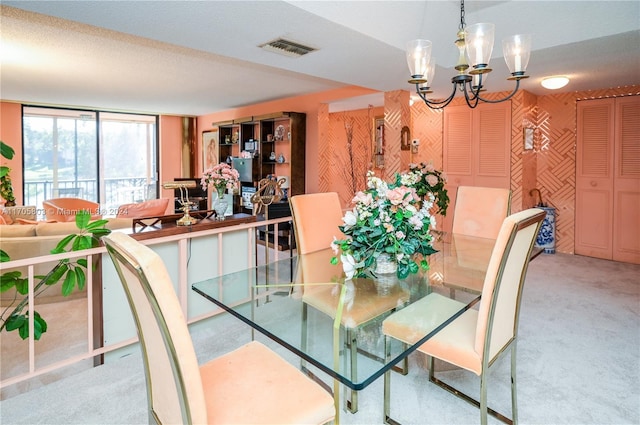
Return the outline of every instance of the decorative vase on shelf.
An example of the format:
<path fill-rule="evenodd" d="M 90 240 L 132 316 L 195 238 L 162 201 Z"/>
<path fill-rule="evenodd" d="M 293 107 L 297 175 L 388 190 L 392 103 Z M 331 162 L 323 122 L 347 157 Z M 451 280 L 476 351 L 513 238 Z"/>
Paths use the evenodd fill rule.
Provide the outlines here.
<path fill-rule="evenodd" d="M 221 187 L 216 187 L 217 197 L 213 204 L 213 208 L 216 214 L 216 220 L 225 220 L 225 213 L 228 207 L 228 203 L 225 198 L 225 194 L 226 188 L 225 186 Z"/>

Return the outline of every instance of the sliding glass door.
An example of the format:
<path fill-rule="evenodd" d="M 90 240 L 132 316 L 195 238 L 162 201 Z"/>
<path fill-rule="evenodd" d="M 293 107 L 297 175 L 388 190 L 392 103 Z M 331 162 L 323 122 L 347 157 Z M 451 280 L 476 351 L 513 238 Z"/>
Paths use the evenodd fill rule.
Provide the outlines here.
<path fill-rule="evenodd" d="M 153 199 L 158 196 L 157 171 L 158 158 L 157 117 L 153 116 L 105 112 L 24 106 L 23 111 L 23 148 L 24 204 L 41 206 L 43 200 L 62 197 L 75 197 L 99 202 L 106 215 L 114 215 L 117 208 L 121 204 Z"/>

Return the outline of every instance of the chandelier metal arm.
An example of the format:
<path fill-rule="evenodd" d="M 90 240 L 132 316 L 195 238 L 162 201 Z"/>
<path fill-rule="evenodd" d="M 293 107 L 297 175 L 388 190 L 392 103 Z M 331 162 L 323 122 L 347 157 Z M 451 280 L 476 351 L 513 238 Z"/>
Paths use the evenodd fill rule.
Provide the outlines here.
<path fill-rule="evenodd" d="M 477 98 L 482 101 L 488 103 L 498 103 L 506 101 L 510 99 L 515 95 L 519 88 L 519 84 L 520 80 L 518 78 L 514 89 L 510 94 L 503 98 L 494 100 L 488 99 L 486 99 L 480 96 L 478 92 L 477 97 Z"/>
<path fill-rule="evenodd" d="M 416 83 L 416 92 L 429 108 L 437 110 L 438 109 L 442 109 L 448 105 L 454 98 L 456 93 L 457 86 L 454 82 L 452 92 L 450 96 L 442 100 L 431 100 L 427 99 L 426 95 L 420 91 L 420 85 Z M 453 78 L 452 81 L 453 83 Z"/>

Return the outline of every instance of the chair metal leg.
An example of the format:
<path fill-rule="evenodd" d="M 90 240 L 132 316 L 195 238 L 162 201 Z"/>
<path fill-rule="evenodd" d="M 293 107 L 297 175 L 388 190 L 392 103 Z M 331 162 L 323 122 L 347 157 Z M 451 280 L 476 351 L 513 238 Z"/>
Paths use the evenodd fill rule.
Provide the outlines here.
<path fill-rule="evenodd" d="M 487 415 L 487 387 L 486 389 L 487 381 L 487 371 L 483 368 L 480 378 L 480 405 L 481 425 L 487 425 L 488 420 Z"/>
<path fill-rule="evenodd" d="M 350 370 L 352 382 L 357 379 L 357 332 L 355 329 L 345 328 L 345 333 L 346 339 L 349 349 Z M 346 390 L 345 399 L 346 409 L 350 412 L 355 414 L 358 410 L 358 392 L 354 390 Z"/>
<path fill-rule="evenodd" d="M 487 424 L 487 414 L 492 416 L 501 421 L 509 425 L 513 425 L 514 421 L 487 406 L 486 375 L 484 371 L 481 375 L 480 401 L 475 399 L 444 382 L 435 377 L 434 368 L 434 358 L 430 355 L 429 364 L 429 381 L 435 384 L 480 409 L 481 413 L 481 421 L 482 425 Z"/>
<path fill-rule="evenodd" d="M 388 370 L 384 375 L 384 382 L 383 386 L 384 390 L 383 411 L 383 423 L 390 425 L 400 425 L 399 423 L 390 417 L 390 392 L 391 370 Z M 384 355 L 387 362 L 391 360 L 390 337 L 385 336 L 384 349 Z"/>
<path fill-rule="evenodd" d="M 511 378 L 512 412 L 512 421 L 514 425 L 518 423 L 517 397 L 516 372 L 516 341 L 513 341 L 511 348 Z"/>
<path fill-rule="evenodd" d="M 307 304 L 303 302 L 302 305 L 302 313 L 301 336 L 301 347 L 302 351 L 306 351 L 307 347 L 307 328 L 308 312 L 308 308 Z M 300 367 L 302 371 L 307 371 L 306 362 L 301 356 L 300 361 Z"/>

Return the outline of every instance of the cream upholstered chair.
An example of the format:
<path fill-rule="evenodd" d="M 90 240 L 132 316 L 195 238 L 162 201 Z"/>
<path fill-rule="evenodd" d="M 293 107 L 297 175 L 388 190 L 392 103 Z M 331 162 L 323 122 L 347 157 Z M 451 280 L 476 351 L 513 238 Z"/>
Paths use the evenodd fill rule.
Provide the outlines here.
<path fill-rule="evenodd" d="M 150 249 L 121 232 L 114 232 L 103 238 L 125 290 L 136 324 L 144 361 L 150 424 L 157 424 L 273 424 L 328 423 L 335 417 L 334 401 L 330 394 L 297 369 L 259 342 L 252 342 L 199 366 L 186 322 L 169 275 L 160 257 Z"/>
<path fill-rule="evenodd" d="M 478 279 L 479 271 L 486 270 L 490 250 L 467 249 L 469 245 L 478 245 L 478 238 L 486 238 L 490 244 L 497 236 L 503 221 L 510 214 L 511 194 L 510 189 L 486 187 L 460 186 L 457 190 L 452 229 L 452 240 L 451 249 L 456 251 L 456 255 L 450 257 L 447 263 L 443 264 L 442 274 L 445 285 L 451 288 L 452 294 L 457 290 L 480 292 L 482 288 L 482 277 Z"/>
<path fill-rule="evenodd" d="M 334 291 L 334 285 L 308 285 L 334 282 L 336 277 L 342 275 L 342 267 L 329 264 L 333 253 L 329 248 L 334 237 L 339 238 L 346 237 L 337 227 L 344 224 L 342 220 L 343 213 L 337 192 L 294 195 L 290 198 L 290 202 L 298 253 L 298 271 L 297 282 L 302 283 L 303 319 L 307 317 L 307 305 L 335 319 L 340 291 Z M 380 297 L 373 286 L 355 278 L 352 283 L 355 296 L 342 311 L 341 325 L 345 332 L 345 342 L 349 349 L 349 356 L 352 380 L 357 378 L 357 332 L 363 326 L 394 310 L 400 305 L 408 301 L 409 295 L 396 284 L 387 296 Z M 352 390 L 346 400 L 347 409 L 353 413 L 358 410 L 357 392 Z M 303 326 L 303 343 L 306 339 L 306 327 Z"/>
<path fill-rule="evenodd" d="M 505 217 L 510 214 L 511 194 L 511 190 L 502 188 L 479 187 L 467 186 L 459 186 L 457 191 L 452 228 L 452 233 L 495 239 L 497 236 Z"/>
<path fill-rule="evenodd" d="M 479 308 L 467 310 L 420 346 L 417 350 L 430 356 L 429 367 L 429 380 L 481 408 L 481 424 L 487 424 L 487 412 L 507 423 L 517 423 L 516 376 L 516 348 L 520 307 L 524 282 L 533 246 L 540 226 L 546 214 L 542 209 L 532 208 L 509 216 L 503 220 L 485 277 Z M 434 293 L 387 318 L 382 325 L 386 340 L 389 336 L 411 345 L 436 328 L 430 318 L 442 311 L 456 312 L 465 304 Z M 488 370 L 500 354 L 510 349 L 511 366 L 512 420 L 487 407 L 487 382 Z M 480 375 L 480 402 L 475 400 L 436 378 L 434 374 L 434 357 Z M 385 418 L 389 418 L 390 404 L 390 373 L 385 373 Z"/>
<path fill-rule="evenodd" d="M 46 219 L 61 222 L 75 221 L 75 216 L 78 211 L 85 210 L 89 211 L 92 220 L 102 219 L 98 203 L 80 198 L 51 198 L 42 202 Z"/>

